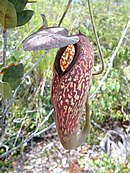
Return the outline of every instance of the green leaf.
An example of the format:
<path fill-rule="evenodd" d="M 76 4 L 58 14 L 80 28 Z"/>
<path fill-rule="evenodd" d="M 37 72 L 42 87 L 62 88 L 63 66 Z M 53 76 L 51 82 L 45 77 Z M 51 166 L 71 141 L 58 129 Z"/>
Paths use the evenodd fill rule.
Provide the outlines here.
<path fill-rule="evenodd" d="M 7 0 L 10 1 L 15 7 L 15 3 L 16 4 L 18 0 Z"/>
<path fill-rule="evenodd" d="M 35 11 L 29 10 L 25 10 L 19 13 L 17 13 L 17 26 L 21 26 L 27 23 L 31 18 L 34 12 Z"/>
<path fill-rule="evenodd" d="M 7 8 L 8 2 L 8 0 L 0 0 L 0 23 L 3 27 L 4 26 L 5 16 Z"/>
<path fill-rule="evenodd" d="M 5 23 L 4 28 L 12 28 L 16 27 L 17 23 L 17 18 L 16 11 L 12 3 L 8 2 L 8 4 L 5 16 Z"/>
<path fill-rule="evenodd" d="M 120 88 L 120 83 L 118 82 L 116 82 L 116 84 L 115 88 L 116 92 L 119 92 Z"/>
<path fill-rule="evenodd" d="M 34 3 L 38 2 L 34 0 L 35 1 L 31 0 L 30 1 L 28 0 L 27 3 Z"/>
<path fill-rule="evenodd" d="M 104 84 L 101 88 L 102 91 L 105 91 L 106 89 L 106 85 Z"/>
<path fill-rule="evenodd" d="M 17 0 L 17 2 L 15 6 L 16 12 L 19 13 L 17 12 L 22 12 L 24 9 L 27 3 L 27 0 Z"/>
<path fill-rule="evenodd" d="M 0 167 L 1 169 L 4 165 L 4 161 L 0 161 Z"/>
<path fill-rule="evenodd" d="M 12 28 L 16 27 L 17 23 L 17 18 L 16 11 L 12 3 L 10 2 L 8 2 L 7 9 L 5 14 L 4 23 L 2 26 L 5 28 Z"/>
<path fill-rule="evenodd" d="M 22 12 L 26 5 L 28 0 L 9 0 L 14 6 L 16 10 L 17 14 L 19 12 Z"/>
<path fill-rule="evenodd" d="M 4 75 L 3 73 L 3 76 L 2 81 L 5 82 L 9 83 L 13 91 L 14 90 L 17 88 L 21 81 L 21 79 L 23 76 L 24 72 L 24 68 L 22 63 L 20 64 L 19 64 L 15 66 L 10 67 L 5 73 Z"/>
<path fill-rule="evenodd" d="M 10 99 L 13 97 L 12 90 L 10 86 L 7 82 L 4 82 L 0 81 L 0 93 L 3 98 L 7 98 Z"/>
<path fill-rule="evenodd" d="M 93 93 L 96 89 L 96 87 L 95 86 L 91 86 L 90 91 L 90 93 Z"/>
<path fill-rule="evenodd" d="M 110 83 L 110 89 L 113 90 L 115 89 L 116 81 L 115 83 L 114 81 Z"/>

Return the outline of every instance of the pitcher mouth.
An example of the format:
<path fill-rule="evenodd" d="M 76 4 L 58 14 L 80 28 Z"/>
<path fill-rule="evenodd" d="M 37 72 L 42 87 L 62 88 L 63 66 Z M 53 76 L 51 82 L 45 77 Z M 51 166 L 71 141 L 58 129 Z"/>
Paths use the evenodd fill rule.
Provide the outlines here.
<path fill-rule="evenodd" d="M 60 62 L 61 58 L 68 47 L 69 46 L 71 45 L 69 45 L 67 46 L 59 49 L 59 51 L 57 53 L 56 58 L 54 64 L 55 69 L 58 74 L 60 77 L 64 75 L 69 71 L 70 71 L 71 67 L 72 68 L 76 61 L 78 57 L 79 52 L 79 48 L 77 44 L 77 43 L 73 45 L 74 47 L 74 56 L 71 62 L 65 70 L 63 71 L 61 67 L 61 63 Z"/>

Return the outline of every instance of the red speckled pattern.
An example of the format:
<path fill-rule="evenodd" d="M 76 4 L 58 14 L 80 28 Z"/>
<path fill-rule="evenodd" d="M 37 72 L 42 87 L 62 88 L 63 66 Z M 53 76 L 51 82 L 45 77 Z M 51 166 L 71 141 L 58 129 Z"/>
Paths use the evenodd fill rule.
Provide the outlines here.
<path fill-rule="evenodd" d="M 56 70 L 61 67 L 56 68 L 59 64 L 60 59 L 59 57 L 60 53 L 63 48 L 60 49 L 57 54 L 54 64 L 53 70 L 52 91 L 52 102 L 54 109 L 54 113 L 55 121 L 58 133 L 61 141 L 65 142 L 69 140 L 70 136 L 74 134 L 77 129 L 77 128 L 80 123 L 80 119 L 82 115 L 83 110 L 86 99 L 89 90 L 91 75 L 92 77 L 92 70 L 94 62 L 94 55 L 92 47 L 88 39 L 84 35 L 80 34 L 78 34 L 79 38 L 80 38 L 79 42 L 75 44 L 75 51 L 76 51 L 75 55 L 74 60 L 71 64 L 71 68 L 62 72 L 62 70 Z"/>

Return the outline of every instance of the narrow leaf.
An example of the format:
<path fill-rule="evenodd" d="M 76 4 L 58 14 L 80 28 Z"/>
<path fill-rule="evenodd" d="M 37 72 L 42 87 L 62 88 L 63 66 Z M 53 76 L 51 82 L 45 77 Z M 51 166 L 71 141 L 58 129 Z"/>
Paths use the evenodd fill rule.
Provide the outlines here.
<path fill-rule="evenodd" d="M 28 3 L 36 3 L 38 1 L 33 0 L 35 1 L 31 0 L 28 0 L 27 4 Z"/>
<path fill-rule="evenodd" d="M 22 43 L 24 50 L 43 50 L 47 49 L 56 48 L 64 47 L 68 45 L 77 43 L 79 41 L 79 37 L 77 36 L 67 36 L 68 32 L 66 29 L 58 27 L 50 27 L 52 28 L 47 28 L 41 29 L 31 35 L 25 39 Z"/>
<path fill-rule="evenodd" d="M 7 98 L 10 99 L 13 97 L 12 90 L 10 86 L 7 82 L 4 82 L 0 81 L 0 93 L 3 98 Z"/>
<path fill-rule="evenodd" d="M 21 78 L 22 78 L 24 73 L 24 69 L 23 64 L 18 64 L 18 65 L 10 67 L 5 73 L 4 75 L 3 73 L 3 76 L 2 81 L 5 82 L 9 83 L 10 87 L 11 85 L 12 90 L 15 90 L 20 83 L 21 82 Z"/>
<path fill-rule="evenodd" d="M 21 26 L 27 23 L 31 18 L 34 12 L 35 11 L 29 10 L 25 10 L 19 13 L 17 13 L 17 26 Z"/>

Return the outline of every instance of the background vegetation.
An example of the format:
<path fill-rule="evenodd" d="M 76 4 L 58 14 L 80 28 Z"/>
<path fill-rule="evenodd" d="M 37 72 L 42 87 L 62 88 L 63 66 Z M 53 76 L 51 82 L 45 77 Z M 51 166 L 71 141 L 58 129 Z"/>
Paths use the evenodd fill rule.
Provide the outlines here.
<path fill-rule="evenodd" d="M 45 124 L 43 122 L 48 114 L 52 109 L 51 100 L 51 89 L 52 68 L 57 49 L 53 49 L 48 53 L 36 67 L 27 77 L 21 87 L 15 101 L 10 108 L 6 120 L 6 129 L 4 134 L 2 135 L 1 140 L 0 155 L 20 144 L 25 140 L 39 127 L 38 132 L 44 129 L 53 123 L 53 116 L 49 118 Z M 112 68 L 107 78 L 102 85 L 96 96 L 90 102 L 92 122 L 98 123 L 102 129 L 104 124 L 110 120 L 113 122 L 122 121 L 120 122 L 129 121 L 129 111 L 128 106 L 130 102 L 129 96 L 128 79 L 129 67 L 128 67 L 130 60 L 130 27 L 125 38 L 117 54 Z M 130 17 L 130 4 L 129 0 L 103 0 L 93 1 L 93 9 L 95 21 L 97 28 L 99 37 L 101 44 L 105 62 L 105 69 L 104 73 L 98 76 L 94 76 L 91 83 L 90 96 L 95 91 L 99 84 L 109 65 L 112 54 L 115 50 L 124 29 Z M 18 64 L 23 62 L 25 73 L 35 64 L 44 52 L 44 51 L 27 52 L 23 50 L 21 43 L 27 36 L 39 29 L 42 24 L 40 13 L 45 14 L 48 22 L 48 26 L 57 26 L 58 23 L 62 15 L 66 5 L 66 1 L 62 0 L 53 0 L 47 1 L 38 0 L 38 3 L 30 4 L 25 8 L 27 8 L 35 12 L 31 20 L 27 24 L 17 28 L 8 30 L 8 37 L 7 60 L 6 64 L 8 65 L 12 63 Z M 95 65 L 94 70 L 99 70 L 101 65 L 93 32 L 88 9 L 87 2 L 85 1 L 79 1 L 77 2 L 73 2 L 61 26 L 68 29 L 70 34 L 74 34 L 79 32 L 79 30 L 86 35 L 93 44 L 95 52 Z M 99 133 L 95 125 L 91 131 L 91 137 L 90 144 L 99 144 L 97 137 Z M 20 150 L 20 149 L 12 151 L 12 157 L 16 157 Z M 1 37 L 0 42 L 0 47 L 2 51 L 2 44 L 3 46 L 2 37 L 2 28 L 0 28 Z M 8 164 L 1 160 L 1 167 L 6 167 Z M 24 146 L 28 145 L 26 142 Z M 98 162 L 94 164 L 97 166 Z M 42 123 L 41 127 L 38 126 Z"/>

